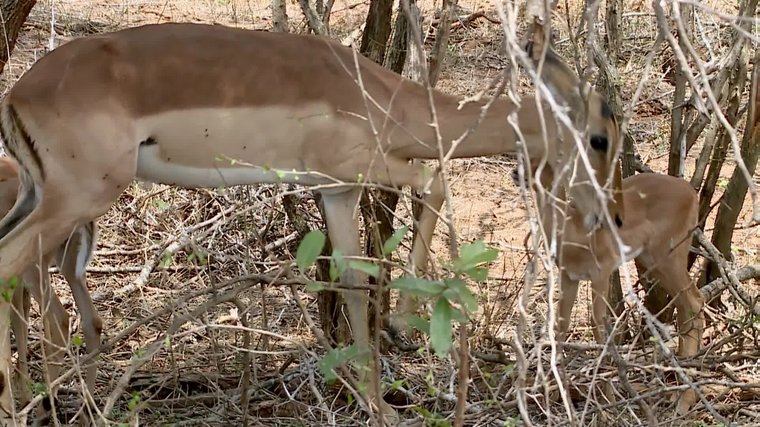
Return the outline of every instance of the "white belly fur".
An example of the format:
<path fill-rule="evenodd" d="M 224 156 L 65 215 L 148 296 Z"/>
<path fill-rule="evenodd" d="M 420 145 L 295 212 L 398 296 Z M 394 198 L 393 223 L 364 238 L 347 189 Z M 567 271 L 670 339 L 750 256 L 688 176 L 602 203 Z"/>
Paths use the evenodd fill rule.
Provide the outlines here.
<path fill-rule="evenodd" d="M 307 185 L 335 183 L 336 179 L 355 181 L 356 176 L 329 176 L 335 165 L 344 165 L 335 169 L 337 173 L 355 170 L 371 157 L 362 121 L 356 118 L 349 120 L 339 117 L 326 105 L 315 104 L 299 107 L 273 107 L 216 109 L 208 108 L 167 112 L 137 120 L 137 130 L 141 141 L 150 139 L 152 143 L 139 146 L 137 177 L 146 181 L 189 187 L 217 187 L 246 184 L 286 182 Z M 346 141 L 351 141 L 351 145 L 346 147 Z"/>

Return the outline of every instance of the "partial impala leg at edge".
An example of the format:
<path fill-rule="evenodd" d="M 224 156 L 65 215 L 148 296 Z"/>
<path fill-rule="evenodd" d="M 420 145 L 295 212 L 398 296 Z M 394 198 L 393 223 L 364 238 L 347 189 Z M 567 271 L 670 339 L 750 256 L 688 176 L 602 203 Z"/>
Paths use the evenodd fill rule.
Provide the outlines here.
<path fill-rule="evenodd" d="M 76 229 L 63 246 L 58 249 L 55 254 L 48 254 L 40 258 L 41 264 L 30 267 L 21 274 L 23 284 L 13 291 L 13 314 L 11 323 L 18 351 L 17 372 L 15 383 L 20 402 L 24 405 L 32 399 L 28 360 L 28 328 L 30 299 L 32 293 L 40 306 L 43 317 L 45 335 L 43 340 L 48 378 L 48 382 L 57 378 L 68 340 L 69 317 L 50 285 L 48 270 L 52 256 L 69 284 L 82 317 L 82 326 L 88 351 L 96 351 L 100 346 L 100 339 L 102 324 L 90 297 L 86 282 L 85 271 L 94 250 L 97 232 L 95 224 L 90 223 Z M 16 203 L 19 186 L 18 167 L 16 162 L 7 157 L 0 157 L 0 216 L 7 214 Z M 49 418 L 52 405 L 48 399 L 55 396 L 55 390 L 50 390 L 39 409 L 35 423 L 45 423 Z M 90 391 L 94 390 L 94 385 L 97 367 L 94 363 L 88 366 L 85 375 L 85 383 Z"/>

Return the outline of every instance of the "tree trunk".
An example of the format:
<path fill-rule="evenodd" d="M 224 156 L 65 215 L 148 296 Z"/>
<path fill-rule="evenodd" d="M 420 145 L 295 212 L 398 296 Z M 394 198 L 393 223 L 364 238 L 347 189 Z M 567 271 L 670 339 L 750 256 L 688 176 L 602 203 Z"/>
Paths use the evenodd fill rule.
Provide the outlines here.
<path fill-rule="evenodd" d="M 3 0 L 0 4 L 0 9 L 2 16 L 3 33 L 0 39 L 0 74 L 3 70 L 10 58 L 10 53 L 12 53 L 19 35 L 22 26 L 34 5 L 36 4 L 36 0 Z"/>
<path fill-rule="evenodd" d="M 685 108 L 688 104 L 685 99 L 687 78 L 684 74 L 690 70 L 683 70 L 678 61 L 673 61 L 677 64 L 675 72 L 676 77 L 671 120 L 671 131 L 670 148 L 668 168 L 668 174 L 673 176 L 682 177 L 684 172 L 684 162 L 686 154 L 686 131 L 684 115 Z M 693 6 L 686 4 L 681 4 L 682 12 L 682 16 L 676 18 L 682 20 L 687 34 L 679 34 L 678 40 L 680 49 L 685 52 L 687 48 L 684 43 L 684 37 L 690 38 L 693 21 Z"/>
<path fill-rule="evenodd" d="M 300 6 L 302 11 L 306 17 L 309 30 L 318 35 L 327 35 L 328 33 L 327 28 L 325 24 L 318 14 L 315 9 L 311 4 L 309 0 L 298 0 Z"/>
<path fill-rule="evenodd" d="M 717 134 L 715 147 L 705 182 L 700 193 L 700 207 L 699 212 L 700 228 L 704 228 L 704 224 L 712 208 L 711 200 L 718 184 L 719 175 L 730 145 L 730 139 L 724 128 L 720 127 Z M 731 95 L 724 112 L 727 120 L 732 127 L 736 127 L 741 98 L 746 80 L 746 66 L 740 62 L 740 66 L 735 69 L 728 83 Z M 712 278 L 720 276 L 718 270 L 712 263 L 708 262 L 705 267 L 703 275 L 699 281 L 700 285 L 707 283 Z M 720 298 L 716 298 L 709 304 L 715 309 L 721 311 L 725 308 Z M 730 244 L 726 254 L 730 260 Z M 720 225 L 716 220 L 716 229 Z M 729 226 L 733 228 L 733 223 Z"/>
<path fill-rule="evenodd" d="M 362 54 L 380 65 L 384 63 L 388 40 L 391 32 L 392 0 L 370 0 L 370 8 L 367 17 L 360 48 Z"/>
<path fill-rule="evenodd" d="M 383 253 L 382 248 L 384 243 L 393 233 L 393 220 L 399 197 L 397 193 L 374 190 L 365 190 L 362 199 L 361 205 L 365 226 L 365 254 L 376 259 L 382 259 L 391 255 Z M 389 41 L 391 34 L 392 8 L 393 0 L 371 0 L 370 6 L 362 39 L 360 53 L 379 64 L 384 65 Z M 370 299 L 372 303 L 370 308 L 369 319 L 371 327 L 375 325 L 380 325 L 380 318 L 389 312 L 390 306 L 390 292 L 384 289 L 379 295 L 375 292 L 371 292 Z M 378 279 L 370 278 L 370 282 L 384 287 L 389 277 L 389 271 L 381 265 L 381 273 Z"/>
<path fill-rule="evenodd" d="M 385 67 L 399 74 L 403 74 L 404 68 L 406 62 L 410 37 L 409 36 L 409 19 L 401 6 L 397 13 L 392 36 L 385 59 Z"/>
<path fill-rule="evenodd" d="M 288 21 L 286 5 L 286 0 L 272 0 L 271 6 L 272 8 L 272 31 L 277 32 L 288 32 Z"/>
<path fill-rule="evenodd" d="M 606 29 L 605 40 L 610 61 L 614 64 L 619 58 L 620 51 L 622 46 L 622 37 L 620 31 L 620 20 L 623 10 L 623 4 L 622 0 L 607 0 L 606 10 L 605 29 Z"/>
<path fill-rule="evenodd" d="M 748 184 L 737 166 L 734 171 L 727 185 L 722 201 L 719 206 L 712 238 L 713 243 L 726 259 L 731 259 L 731 243 L 734 229 L 748 190 Z M 752 76 L 746 124 L 741 146 L 741 153 L 750 175 L 754 174 L 760 151 L 760 114 L 758 110 L 760 102 L 760 95 L 758 88 L 760 84 L 760 51 L 756 51 L 754 57 L 754 68 Z M 707 282 L 717 279 L 719 275 L 717 269 L 710 264 L 707 270 Z"/>
<path fill-rule="evenodd" d="M 431 87 L 434 87 L 439 79 L 441 70 L 445 59 L 445 55 L 447 50 L 450 33 L 451 22 L 453 18 L 457 2 L 456 0 L 443 0 L 443 8 L 439 22 L 434 45 L 428 59 L 428 81 Z"/>

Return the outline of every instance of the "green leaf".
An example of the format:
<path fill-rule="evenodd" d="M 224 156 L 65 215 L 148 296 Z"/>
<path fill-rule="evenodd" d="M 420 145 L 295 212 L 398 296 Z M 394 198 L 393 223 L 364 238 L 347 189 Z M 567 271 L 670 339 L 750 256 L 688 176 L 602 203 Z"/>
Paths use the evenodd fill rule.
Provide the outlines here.
<path fill-rule="evenodd" d="M 47 387 L 45 383 L 43 382 L 33 382 L 31 386 L 32 390 L 32 392 L 36 395 L 47 395 Z"/>
<path fill-rule="evenodd" d="M 390 287 L 405 292 L 424 297 L 432 297 L 440 295 L 445 289 L 445 285 L 439 281 L 433 281 L 421 278 L 410 276 L 405 276 L 396 279 L 391 282 Z"/>
<path fill-rule="evenodd" d="M 450 288 L 446 288 L 442 294 L 442 295 L 445 299 L 451 303 L 453 302 L 454 303 L 458 302 L 458 295 L 456 291 Z"/>
<path fill-rule="evenodd" d="M 484 267 L 476 267 L 471 269 L 461 272 L 468 276 L 472 279 L 478 282 L 483 282 L 487 279 L 488 275 L 488 268 Z"/>
<path fill-rule="evenodd" d="M 456 292 L 457 298 L 468 312 L 469 313 L 473 313 L 477 311 L 478 307 L 477 297 L 475 295 L 469 288 L 463 280 L 459 279 L 447 279 L 445 282 L 446 286 Z"/>
<path fill-rule="evenodd" d="M 437 356 L 442 358 L 445 357 L 452 345 L 452 327 L 451 325 L 452 311 L 451 307 L 445 298 L 439 298 L 434 308 L 431 319 L 430 326 L 430 334 L 431 344 Z"/>
<path fill-rule="evenodd" d="M 304 236 L 297 249 L 296 258 L 297 266 L 302 273 L 314 263 L 321 253 L 327 237 L 319 230 L 312 230 Z"/>
<path fill-rule="evenodd" d="M 403 226 L 395 231 L 392 236 L 387 239 L 383 246 L 383 254 L 386 255 L 390 254 L 396 249 L 403 239 L 409 228 L 408 226 Z"/>
<path fill-rule="evenodd" d="M 498 257 L 498 250 L 491 247 L 486 247 L 485 243 L 481 240 L 477 240 L 477 241 L 461 246 L 459 258 L 453 262 L 454 269 L 458 272 L 466 272 L 473 269 L 481 264 L 493 261 Z"/>
<path fill-rule="evenodd" d="M 172 263 L 173 259 L 173 255 L 171 252 L 167 251 L 162 254 L 162 259 L 160 265 L 161 267 L 165 268 L 169 267 Z"/>
<path fill-rule="evenodd" d="M 363 272 L 375 278 L 379 277 L 380 272 L 380 268 L 379 266 L 369 262 L 361 260 L 349 260 L 348 266 L 353 269 Z"/>
<path fill-rule="evenodd" d="M 305 289 L 306 292 L 312 292 L 316 293 L 320 292 L 325 289 L 325 288 L 324 284 L 317 282 L 310 282 L 306 284 Z"/>
<path fill-rule="evenodd" d="M 155 201 L 156 208 L 160 211 L 164 211 L 168 209 L 169 208 L 169 204 L 167 202 L 160 198 L 157 198 Z"/>
<path fill-rule="evenodd" d="M 357 345 L 353 344 L 347 347 L 332 349 L 319 361 L 319 368 L 325 380 L 329 382 L 337 379 L 337 376 L 334 371 L 340 366 L 349 361 L 357 357 L 362 351 Z"/>
<path fill-rule="evenodd" d="M 430 323 L 427 319 L 423 319 L 422 317 L 414 315 L 408 316 L 408 321 L 409 325 L 421 332 L 429 335 L 430 327 Z"/>
<path fill-rule="evenodd" d="M 128 402 L 127 404 L 128 408 L 130 411 L 134 411 L 136 409 L 140 402 L 140 393 L 136 391 L 133 391 L 131 397 Z"/>
<path fill-rule="evenodd" d="M 338 281 L 340 277 L 346 269 L 347 263 L 342 253 L 339 249 L 335 249 L 332 254 L 330 261 L 330 267 L 329 272 L 331 281 L 334 282 Z"/>
<path fill-rule="evenodd" d="M 392 390 L 397 390 L 401 389 L 404 383 L 404 380 L 402 379 L 398 380 L 397 380 L 390 384 L 389 384 L 388 388 Z"/>
<path fill-rule="evenodd" d="M 467 317 L 462 311 L 457 308 L 452 307 L 451 310 L 451 316 L 454 321 L 461 324 L 465 324 L 469 321 Z"/>
<path fill-rule="evenodd" d="M 75 347 L 81 347 L 83 343 L 83 340 L 81 335 L 73 335 L 71 338 L 71 344 Z"/>

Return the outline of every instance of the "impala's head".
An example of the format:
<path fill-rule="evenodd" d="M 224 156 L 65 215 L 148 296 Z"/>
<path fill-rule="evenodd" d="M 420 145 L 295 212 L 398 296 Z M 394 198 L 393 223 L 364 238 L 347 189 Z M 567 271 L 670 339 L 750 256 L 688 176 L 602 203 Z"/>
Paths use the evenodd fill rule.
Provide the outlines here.
<path fill-rule="evenodd" d="M 606 225 L 604 211 L 608 210 L 610 218 L 615 225 L 620 226 L 623 222 L 622 175 L 617 159 L 621 148 L 622 139 L 619 134 L 619 128 L 613 113 L 605 99 L 592 89 L 584 91 L 578 77 L 549 46 L 546 51 L 541 77 L 557 102 L 567 106 L 568 116 L 582 137 L 582 151 L 588 159 L 589 169 L 585 166 L 572 131 L 560 124 L 558 154 L 551 165 L 556 173 L 562 173 L 564 185 L 571 203 L 582 213 L 585 227 L 590 230 L 600 225 Z M 528 54 L 537 65 L 541 54 L 534 43 L 529 43 L 527 47 Z M 605 197 L 600 198 L 592 183 L 594 177 L 599 184 Z"/>

